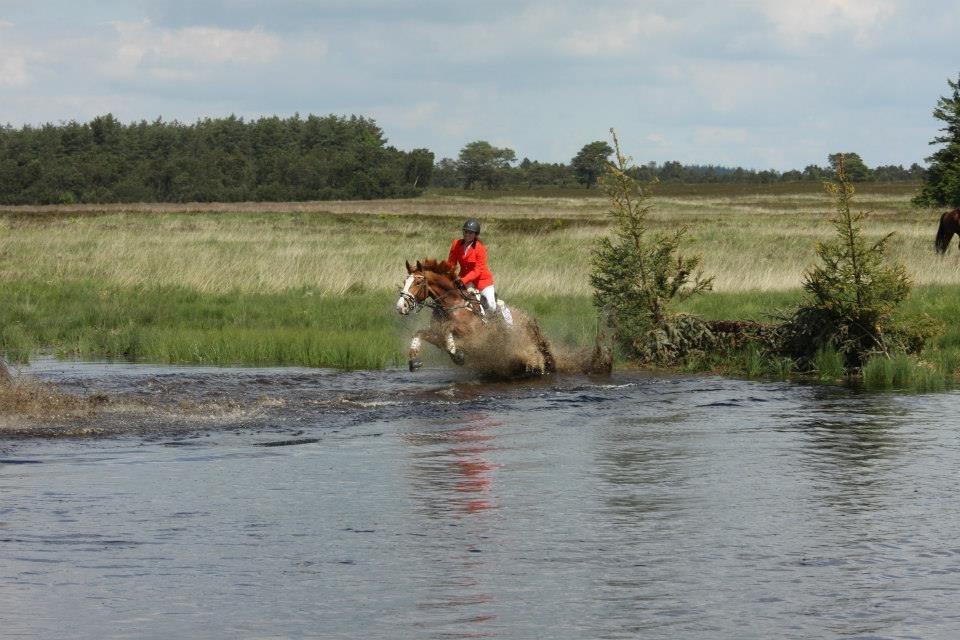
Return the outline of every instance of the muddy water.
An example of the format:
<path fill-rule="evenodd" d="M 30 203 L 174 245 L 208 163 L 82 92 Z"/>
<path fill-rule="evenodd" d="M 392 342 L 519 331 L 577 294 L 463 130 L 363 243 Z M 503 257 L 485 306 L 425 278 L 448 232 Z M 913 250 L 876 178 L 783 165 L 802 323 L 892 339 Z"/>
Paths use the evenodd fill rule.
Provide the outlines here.
<path fill-rule="evenodd" d="M 486 384 L 447 369 L 353 373 L 284 369 L 186 369 L 42 362 L 27 372 L 74 394 L 104 394 L 111 402 L 95 417 L 106 435 L 94 438 L 8 438 L 0 443 L 0 636 L 36 638 L 305 638 L 670 638 L 957 637 L 960 632 L 960 537 L 958 393 L 926 396 L 870 395 L 843 389 L 699 378 L 618 374 L 609 379 L 561 378 L 517 385 Z"/>

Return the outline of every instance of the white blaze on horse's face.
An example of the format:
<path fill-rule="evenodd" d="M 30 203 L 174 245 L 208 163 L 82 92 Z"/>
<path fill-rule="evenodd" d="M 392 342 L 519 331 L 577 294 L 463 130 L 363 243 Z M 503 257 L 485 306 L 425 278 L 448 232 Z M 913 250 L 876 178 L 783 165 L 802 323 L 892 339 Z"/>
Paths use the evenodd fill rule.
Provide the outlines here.
<path fill-rule="evenodd" d="M 408 301 L 410 299 L 406 296 L 412 296 L 410 289 L 416 278 L 412 275 L 408 275 L 404 283 L 402 291 L 403 292 L 398 299 L 396 306 L 397 311 L 402 315 L 406 315 L 411 311 L 412 307 Z"/>

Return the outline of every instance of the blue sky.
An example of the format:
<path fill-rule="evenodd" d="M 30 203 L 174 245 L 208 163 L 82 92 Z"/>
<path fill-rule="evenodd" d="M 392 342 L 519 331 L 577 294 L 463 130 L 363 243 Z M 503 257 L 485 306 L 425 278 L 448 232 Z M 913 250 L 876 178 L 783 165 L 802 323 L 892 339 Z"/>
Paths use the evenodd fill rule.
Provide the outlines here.
<path fill-rule="evenodd" d="M 514 149 L 519 158 L 567 162 L 586 142 L 608 138 L 609 127 L 615 127 L 626 152 L 638 162 L 670 160 L 784 170 L 825 163 L 829 152 L 858 152 L 869 165 L 922 163 L 938 127 L 930 112 L 960 71 L 960 4 L 953 1 L 855 0 L 620 1 L 479 1 L 293 0 L 47 1 L 0 0 L 0 120 L 15 126 L 91 118 L 110 111 L 122 121 L 162 119 L 186 121 L 228 115 L 356 114 L 375 118 L 392 144 L 403 149 L 427 147 L 441 157 L 455 157 L 465 143 L 481 139 Z"/>

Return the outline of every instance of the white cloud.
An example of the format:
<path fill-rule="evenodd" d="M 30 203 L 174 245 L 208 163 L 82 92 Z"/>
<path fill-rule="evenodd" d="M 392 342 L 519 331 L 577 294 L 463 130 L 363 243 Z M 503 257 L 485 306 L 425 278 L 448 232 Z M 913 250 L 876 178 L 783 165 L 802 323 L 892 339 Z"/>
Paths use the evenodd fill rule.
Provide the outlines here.
<path fill-rule="evenodd" d="M 414 129 L 426 126 L 436 122 L 440 114 L 439 105 L 435 102 L 420 102 L 410 105 L 386 105 L 372 109 L 373 114 L 378 123 L 382 126 L 400 127 L 406 129 Z"/>
<path fill-rule="evenodd" d="M 754 0 L 762 13 L 773 23 L 779 35 L 790 46 L 803 48 L 811 39 L 842 33 L 851 33 L 858 44 L 864 45 L 869 44 L 872 36 L 883 23 L 897 12 L 897 3 L 893 0 L 807 0 L 800 2 L 777 0 Z"/>
<path fill-rule="evenodd" d="M 18 87 L 27 84 L 28 78 L 26 61 L 22 56 L 10 55 L 0 51 L 0 87 Z"/>
<path fill-rule="evenodd" d="M 133 75 L 144 72 L 159 79 L 187 79 L 199 77 L 212 68 L 231 63 L 254 65 L 266 65 L 277 57 L 281 48 L 279 38 L 260 29 L 238 30 L 210 27 L 189 27 L 178 29 L 167 29 L 155 27 L 148 21 L 131 23 L 117 22 L 113 24 L 119 39 L 114 43 L 112 60 L 107 66 L 107 71 L 117 75 Z"/>
<path fill-rule="evenodd" d="M 789 69 L 768 62 L 746 60 L 742 61 L 714 61 L 706 63 L 697 62 L 675 67 L 673 72 L 677 78 L 683 78 L 693 86 L 702 102 L 701 112 L 711 111 L 721 113 L 744 112 L 763 108 L 762 105 L 779 103 L 787 93 L 794 93 L 797 88 L 807 84 L 807 77 L 795 69 Z"/>
<path fill-rule="evenodd" d="M 724 127 L 703 126 L 694 128 L 693 137 L 693 142 L 698 145 L 710 146 L 719 145 L 742 145 L 748 143 L 751 137 L 748 131 L 742 128 Z"/>
<path fill-rule="evenodd" d="M 619 13 L 593 12 L 583 18 L 572 22 L 573 27 L 569 34 L 560 39 L 561 48 L 572 54 L 583 56 L 618 55 L 639 50 L 652 39 L 671 34 L 679 29 L 679 22 L 656 14 L 645 12 L 637 12 L 625 15 Z"/>
<path fill-rule="evenodd" d="M 30 77 L 28 69 L 28 61 L 34 61 L 45 57 L 39 51 L 35 51 L 24 45 L 19 45 L 5 38 L 0 43 L 0 88 L 22 87 L 28 84 Z M 0 21 L 0 30 L 8 30 L 15 26 L 12 22 Z"/>

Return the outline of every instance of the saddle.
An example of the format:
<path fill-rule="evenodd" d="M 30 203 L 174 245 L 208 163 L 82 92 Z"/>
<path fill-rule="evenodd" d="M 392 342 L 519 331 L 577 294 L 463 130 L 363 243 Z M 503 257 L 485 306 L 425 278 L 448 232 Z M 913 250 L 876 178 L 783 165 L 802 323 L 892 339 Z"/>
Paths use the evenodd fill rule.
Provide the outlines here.
<path fill-rule="evenodd" d="M 477 303 L 477 307 L 478 311 L 474 311 L 486 325 L 490 320 L 498 317 L 505 322 L 508 326 L 512 326 L 513 320 L 511 312 L 503 300 L 498 297 L 496 300 L 498 306 L 494 309 L 488 309 L 485 305 L 485 300 L 478 289 L 470 285 L 463 291 L 466 298 Z"/>

